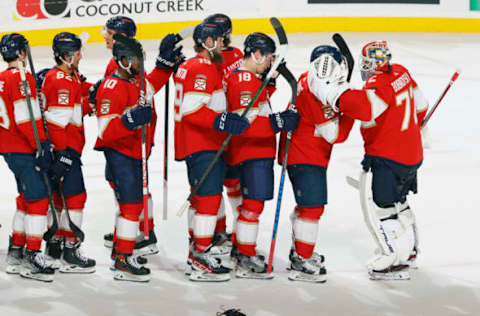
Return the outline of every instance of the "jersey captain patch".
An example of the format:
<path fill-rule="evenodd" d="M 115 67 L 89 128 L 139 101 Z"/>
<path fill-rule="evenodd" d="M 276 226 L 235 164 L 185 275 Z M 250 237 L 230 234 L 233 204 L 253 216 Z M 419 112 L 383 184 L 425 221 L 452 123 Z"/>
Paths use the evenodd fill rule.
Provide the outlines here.
<path fill-rule="evenodd" d="M 207 86 L 207 77 L 203 75 L 198 75 L 195 77 L 194 84 L 194 90 L 201 91 L 205 91 Z"/>
<path fill-rule="evenodd" d="M 69 90 L 61 89 L 59 90 L 58 91 L 58 95 L 57 93 L 58 99 L 58 104 L 61 105 L 68 105 L 69 103 Z"/>

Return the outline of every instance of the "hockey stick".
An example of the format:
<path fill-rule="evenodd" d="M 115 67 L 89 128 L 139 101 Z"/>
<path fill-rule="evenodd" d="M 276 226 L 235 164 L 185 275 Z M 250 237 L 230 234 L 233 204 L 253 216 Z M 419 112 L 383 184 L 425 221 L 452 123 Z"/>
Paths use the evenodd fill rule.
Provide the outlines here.
<path fill-rule="evenodd" d="M 70 214 L 62 189 L 61 184 L 59 184 L 58 191 L 61 197 L 63 205 L 65 209 L 67 217 L 69 223 L 69 227 L 71 230 L 79 239 L 82 243 L 84 240 L 84 233 L 71 219 Z M 43 103 L 43 100 L 41 96 L 41 87 L 37 87 L 37 97 L 38 101 L 44 129 L 48 141 L 50 141 L 50 137 Z M 26 51 L 30 67 L 32 74 L 35 74 L 34 66 L 30 48 L 28 44 L 26 46 Z M 52 217 L 53 217 L 53 221 L 52 226 L 57 220 L 57 213 L 56 209 L 53 209 L 54 213 Z M 55 158 L 52 151 L 52 159 Z M 58 229 L 58 222 L 57 227 Z"/>
<path fill-rule="evenodd" d="M 286 52 L 288 45 L 287 38 L 284 30 L 280 22 L 277 18 L 273 17 L 269 19 L 278 37 L 280 45 L 279 52 L 278 56 L 276 57 L 275 61 L 267 75 L 263 81 L 261 85 L 247 106 L 243 111 L 240 118 L 245 118 L 250 109 L 256 101 L 281 62 L 286 54 Z M 217 161 L 220 157 L 224 151 L 230 140 L 233 135 L 229 134 L 204 172 L 201 177 L 198 183 L 196 184 L 184 203 L 177 213 L 179 217 L 189 208 L 191 201 L 196 194 Z"/>
<path fill-rule="evenodd" d="M 284 155 L 282 165 L 281 175 L 279 189 L 278 193 L 276 210 L 271 243 L 270 247 L 270 251 L 267 270 L 267 273 L 271 273 L 275 248 L 276 241 L 276 237 L 278 226 L 280 211 L 284 185 L 287 162 L 288 162 L 288 155 L 292 131 L 287 132 Z M 287 80 L 291 88 L 292 92 L 290 107 L 291 110 L 296 111 L 295 102 L 296 104 L 297 88 L 297 80 L 285 65 L 286 64 L 281 64 L 278 68 L 278 72 Z"/>
<path fill-rule="evenodd" d="M 354 66 L 354 59 L 345 41 L 341 35 L 337 33 L 335 33 L 332 37 L 333 40 L 339 49 L 342 55 L 346 57 L 348 68 L 348 73 L 347 82 L 350 82 Z"/>
<path fill-rule="evenodd" d="M 31 123 L 35 141 L 37 148 L 37 154 L 41 154 L 42 150 L 42 145 L 41 145 L 34 115 L 30 96 L 29 87 L 26 79 L 24 66 L 22 61 L 18 61 L 18 65 L 24 91 L 29 113 L 30 123 Z M 51 227 L 44 233 L 43 238 L 46 241 L 50 240 L 55 234 L 58 228 L 58 223 L 56 215 L 56 210 L 52 195 L 52 191 L 48 177 L 46 172 L 42 172 L 42 176 L 46 187 L 50 207 L 53 213 L 53 221 Z"/>
<path fill-rule="evenodd" d="M 432 108 L 427 114 L 424 119 L 420 126 L 420 128 L 424 128 L 427 124 L 433 114 L 453 84 L 459 76 L 460 74 L 460 70 L 457 70 L 452 76 L 448 84 L 433 107 Z"/>
<path fill-rule="evenodd" d="M 148 199 L 149 193 L 147 177 L 148 177 L 147 172 L 147 155 L 146 132 L 146 127 L 144 124 L 142 127 L 142 187 L 143 197 L 144 219 L 144 235 L 146 240 L 150 239 L 149 238 L 148 209 Z M 112 37 L 117 41 L 121 42 L 124 44 L 135 54 L 139 62 L 140 68 L 140 89 L 139 106 L 145 106 L 145 84 L 144 57 L 143 53 L 136 44 L 135 40 L 117 33 Z"/>
<path fill-rule="evenodd" d="M 163 190 L 163 220 L 167 220 L 168 216 L 168 148 L 169 126 L 169 86 L 170 78 L 165 85 L 165 103 L 164 126 L 164 167 Z M 194 26 L 188 26 L 178 32 L 175 36 L 175 42 L 178 43 L 187 37 L 191 36 L 194 30 Z"/>
<path fill-rule="evenodd" d="M 164 122 L 164 164 L 163 185 L 163 220 L 167 220 L 168 216 L 168 148 L 169 126 L 169 84 L 170 78 L 165 85 L 165 110 L 164 117 L 165 115 Z"/>

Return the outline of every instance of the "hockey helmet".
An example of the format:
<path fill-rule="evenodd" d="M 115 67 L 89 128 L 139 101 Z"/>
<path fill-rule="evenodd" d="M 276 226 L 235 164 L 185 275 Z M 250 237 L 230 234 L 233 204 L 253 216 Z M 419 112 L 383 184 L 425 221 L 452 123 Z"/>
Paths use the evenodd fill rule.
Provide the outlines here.
<path fill-rule="evenodd" d="M 5 34 L 1 39 L 0 44 L 0 51 L 4 60 L 11 59 L 15 59 L 20 56 L 20 50 L 25 48 L 28 42 L 24 36 L 20 34 L 16 33 Z"/>
<path fill-rule="evenodd" d="M 106 32 L 106 29 L 110 29 L 115 31 L 116 33 L 123 34 L 128 37 L 132 37 L 133 38 L 136 34 L 137 29 L 136 26 L 135 22 L 131 18 L 124 16 L 116 16 L 112 17 L 106 22 L 105 27 L 102 31 Z"/>
<path fill-rule="evenodd" d="M 367 44 L 362 48 L 360 59 L 360 69 L 362 78 L 365 82 L 371 75 L 389 71 L 391 56 L 391 54 L 386 41 L 375 41 Z"/>

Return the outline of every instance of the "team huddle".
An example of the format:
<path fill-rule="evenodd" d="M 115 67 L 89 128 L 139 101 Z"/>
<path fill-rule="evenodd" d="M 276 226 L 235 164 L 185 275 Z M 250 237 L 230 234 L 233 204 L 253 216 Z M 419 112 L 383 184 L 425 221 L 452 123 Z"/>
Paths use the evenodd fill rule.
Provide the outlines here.
<path fill-rule="evenodd" d="M 79 71 L 83 41 L 76 35 L 66 32 L 58 33 L 53 40 L 54 66 L 35 73 L 27 39 L 19 33 L 4 34 L 0 43 L 0 52 L 8 67 L 0 76 L 0 151 L 16 179 L 18 194 L 7 258 L 7 273 L 47 282 L 52 281 L 56 270 L 63 273 L 93 273 L 97 262 L 83 254 L 82 216 L 87 196 L 83 178 L 81 158 L 85 143 L 83 116 L 95 114 L 98 124 L 98 135 L 94 149 L 103 152 L 105 159 L 105 177 L 113 191 L 116 210 L 114 231 L 104 236 L 105 246 L 111 247 L 113 279 L 143 282 L 150 281 L 147 256 L 159 253 L 154 227 L 152 197 L 148 191 L 147 161 L 151 153 L 157 120 L 154 96 L 173 76 L 175 84 L 174 118 L 175 160 L 186 162 L 188 183 L 193 194 L 188 212 L 189 249 L 185 273 L 191 281 L 229 281 L 233 270 L 237 278 L 273 279 L 265 256 L 257 252 L 258 223 L 266 202 L 274 197 L 274 160 L 281 164 L 287 154 L 286 167 L 293 188 L 296 205 L 291 215 L 292 241 L 288 279 L 320 283 L 326 281 L 325 257 L 315 251 L 319 222 L 327 203 L 327 170 L 333 145 L 347 140 L 355 119 L 360 121 L 365 151 L 362 174 L 356 186 L 364 197 L 361 205 L 366 223 L 378 247 L 373 258 L 367 265 L 370 278 L 377 280 L 408 279 L 419 249 L 415 218 L 406 198 L 409 192 L 417 193 L 417 171 L 423 160 L 420 127 L 429 105 L 408 70 L 401 65 L 391 63 L 391 55 L 386 41 L 369 42 L 361 50 L 360 70 L 365 86 L 355 90 L 349 83 L 351 72 L 346 58 L 337 47 L 319 44 L 311 53 L 309 68 L 299 77 L 296 100 L 283 111 L 273 112 L 270 102 L 281 67 L 286 68 L 273 39 L 264 33 L 251 33 L 245 38 L 243 50 L 231 46 L 232 23 L 227 15 L 213 14 L 195 27 L 193 33 L 195 57 L 185 59 L 177 36 L 171 33 L 161 40 L 154 70 L 144 73 L 142 46 L 135 38 L 137 27 L 131 18 L 120 16 L 110 18 L 101 32 L 113 56 L 101 80 L 91 84 Z M 232 212 L 227 212 L 222 192 L 225 188 Z M 227 230 L 226 214 L 232 217 L 233 226 Z M 42 253 L 42 238 L 47 243 Z"/>

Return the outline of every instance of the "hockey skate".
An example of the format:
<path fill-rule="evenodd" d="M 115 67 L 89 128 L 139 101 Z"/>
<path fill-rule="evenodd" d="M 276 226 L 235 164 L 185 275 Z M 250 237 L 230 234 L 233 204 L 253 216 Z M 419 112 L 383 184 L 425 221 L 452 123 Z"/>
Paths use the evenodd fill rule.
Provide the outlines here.
<path fill-rule="evenodd" d="M 409 265 L 403 264 L 399 264 L 401 265 L 393 265 L 383 270 L 379 270 L 369 269 L 368 273 L 371 280 L 408 280 L 410 279 L 409 270 Z"/>
<path fill-rule="evenodd" d="M 96 261 L 84 256 L 80 248 L 81 243 L 79 242 L 73 243 L 67 241 L 63 250 L 63 258 L 62 267 L 58 270 L 63 273 L 91 273 L 95 272 Z"/>
<path fill-rule="evenodd" d="M 191 273 L 188 278 L 192 281 L 211 282 L 217 282 L 226 281 L 230 280 L 230 271 L 232 270 L 224 266 L 221 259 L 214 256 L 210 253 L 210 248 L 203 252 L 199 252 L 192 250 L 188 258 L 191 260 Z"/>
<path fill-rule="evenodd" d="M 150 273 L 150 269 L 147 268 L 139 264 L 136 257 L 131 254 L 126 254 L 118 253 L 115 260 L 115 266 L 114 279 L 117 280 L 127 281 L 142 282 L 147 282 L 151 280 Z"/>
<path fill-rule="evenodd" d="M 11 274 L 19 274 L 22 268 L 23 263 L 24 259 L 24 249 L 23 247 L 19 247 L 13 246 L 13 240 L 11 236 L 9 238 L 9 244 L 7 256 L 6 261 L 7 262 L 6 273 Z"/>
<path fill-rule="evenodd" d="M 116 249 L 115 248 L 115 244 L 113 244 L 112 249 L 111 255 L 111 259 L 112 261 L 109 269 L 112 271 L 115 271 L 115 262 L 117 255 Z M 138 256 L 140 257 L 136 257 L 137 261 L 140 265 L 144 265 L 148 263 L 148 260 L 144 257 Z"/>
<path fill-rule="evenodd" d="M 159 252 L 158 248 L 156 244 L 157 243 L 157 239 L 154 230 L 150 230 L 149 233 L 149 239 L 143 239 L 139 241 L 136 242 L 134 250 L 133 255 L 137 257 L 141 256 L 145 256 L 157 254 Z"/>
<path fill-rule="evenodd" d="M 267 273 L 267 265 L 265 262 L 265 257 L 261 255 L 251 256 L 247 256 L 239 253 L 237 259 L 236 276 L 237 278 L 260 279 L 271 279 L 275 276 L 271 273 Z"/>
<path fill-rule="evenodd" d="M 104 246 L 107 248 L 112 248 L 113 246 L 113 233 L 108 233 L 104 235 Z"/>
<path fill-rule="evenodd" d="M 47 262 L 50 267 L 55 270 L 60 268 L 62 264 L 61 261 L 62 250 L 63 244 L 63 240 L 61 239 L 54 238 L 48 241 L 47 240 L 45 251 L 47 256 L 46 257 Z"/>
<path fill-rule="evenodd" d="M 226 232 L 217 232 L 216 234 L 215 232 L 212 242 L 212 246 L 210 250 L 211 255 L 216 256 L 229 256 L 231 252 L 232 249 L 231 234 L 227 234 Z"/>
<path fill-rule="evenodd" d="M 288 269 L 290 271 L 288 279 L 292 281 L 300 281 L 318 283 L 322 283 L 326 282 L 326 269 L 323 264 L 324 260 L 324 256 L 318 254 L 314 252 L 311 258 L 303 258 L 297 254 L 295 250 L 291 249 L 289 257 L 291 263 Z"/>
<path fill-rule="evenodd" d="M 24 267 L 21 271 L 19 275 L 25 278 L 28 278 L 45 282 L 52 282 L 55 270 L 49 266 L 46 262 L 45 256 L 39 251 L 35 251 L 27 249 L 25 252 L 25 262 Z"/>

